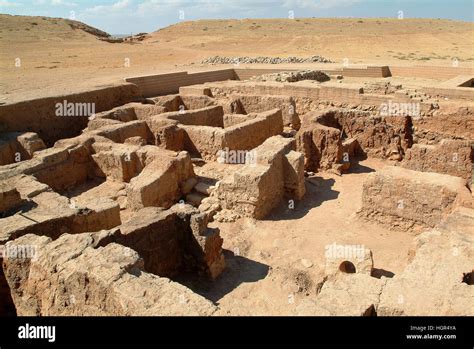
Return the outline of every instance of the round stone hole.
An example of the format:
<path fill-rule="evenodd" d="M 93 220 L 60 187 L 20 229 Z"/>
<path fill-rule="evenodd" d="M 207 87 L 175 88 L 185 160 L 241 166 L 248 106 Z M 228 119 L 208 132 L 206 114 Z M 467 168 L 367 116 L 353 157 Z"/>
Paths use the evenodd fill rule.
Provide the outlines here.
<path fill-rule="evenodd" d="M 356 269 L 354 264 L 352 262 L 348 261 L 344 261 L 340 264 L 339 269 L 340 271 L 344 273 L 356 273 Z"/>

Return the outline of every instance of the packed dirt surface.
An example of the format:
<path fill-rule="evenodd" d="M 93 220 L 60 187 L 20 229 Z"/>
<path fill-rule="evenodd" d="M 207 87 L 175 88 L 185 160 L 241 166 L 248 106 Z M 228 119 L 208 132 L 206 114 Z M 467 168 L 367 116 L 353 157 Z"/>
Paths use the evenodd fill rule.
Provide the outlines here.
<path fill-rule="evenodd" d="M 184 22 L 153 32 L 141 42 L 112 43 L 101 41 L 102 36 L 95 36 L 93 30 L 84 31 L 71 25 L 67 20 L 42 17 L 0 15 L 0 70 L 2 78 L 0 82 L 0 95 L 4 102 L 43 96 L 51 96 L 121 82 L 124 77 L 151 74 L 175 70 L 210 69 L 198 63 L 211 56 L 294 56 L 309 57 L 317 54 L 333 61 L 340 66 L 345 60 L 350 64 L 382 64 L 451 65 L 454 58 L 459 59 L 459 66 L 473 66 L 474 23 L 429 19 L 346 19 L 204 20 L 192 22 Z M 315 69 L 322 66 L 317 64 L 309 67 Z M 16 66 L 16 59 L 20 59 L 20 67 Z"/>

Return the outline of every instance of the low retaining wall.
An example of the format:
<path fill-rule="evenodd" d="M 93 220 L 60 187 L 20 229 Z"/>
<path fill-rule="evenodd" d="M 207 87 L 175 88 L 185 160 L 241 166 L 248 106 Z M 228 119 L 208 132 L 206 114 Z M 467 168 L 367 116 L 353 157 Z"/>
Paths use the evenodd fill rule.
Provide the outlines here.
<path fill-rule="evenodd" d="M 444 80 L 453 78 L 459 75 L 474 75 L 474 68 L 452 67 L 430 66 L 390 66 L 390 69 L 392 76 L 411 77 L 415 77 L 431 79 L 435 79 Z"/>
<path fill-rule="evenodd" d="M 340 70 L 333 71 L 332 74 L 341 75 L 351 77 L 365 77 L 374 78 L 387 77 L 391 76 L 391 72 L 388 66 L 366 66 L 368 67 L 356 68 L 345 67 Z"/>
<path fill-rule="evenodd" d="M 130 77 L 123 79 L 127 82 L 135 84 L 140 88 L 142 94 L 146 97 L 150 97 L 168 94 L 173 94 L 178 93 L 181 86 L 187 86 L 206 83 L 207 82 L 231 80 L 246 80 L 254 76 L 266 74 L 277 73 L 283 71 L 297 71 L 304 68 L 292 69 L 286 69 L 282 67 L 280 68 L 240 68 L 234 69 L 232 68 L 190 73 L 186 71 L 137 77 Z M 354 68 L 345 67 L 341 69 L 335 69 L 321 70 L 329 74 L 339 74 L 348 76 L 373 77 L 385 77 L 390 76 L 390 69 L 386 66 L 370 67 Z"/>
<path fill-rule="evenodd" d="M 87 125 L 87 116 L 75 116 L 73 121 L 70 116 L 56 116 L 56 104 L 65 102 L 72 103 L 93 103 L 95 107 L 95 112 L 102 112 L 147 97 L 178 93 L 181 86 L 188 86 L 218 81 L 247 79 L 252 76 L 288 70 L 283 68 L 244 68 L 232 69 L 224 69 L 192 73 L 180 72 L 147 76 L 125 78 L 126 83 L 118 86 L 112 86 L 85 92 L 71 94 L 67 95 L 29 100 L 0 106 L 0 132 L 36 132 L 49 147 L 59 139 L 77 136 Z M 415 67 L 379 66 L 358 68 L 344 67 L 342 69 L 322 70 L 330 74 L 341 74 L 347 76 L 374 77 L 399 76 L 407 76 L 431 78 L 438 78 L 442 80 L 450 79 L 460 75 L 474 75 L 474 69 L 455 67 Z M 365 100 L 369 97 L 353 90 L 349 91 L 324 85 L 321 89 L 309 89 L 302 86 L 285 87 L 285 94 L 291 92 L 294 97 L 315 97 L 321 94 L 320 98 L 337 99 L 340 93 L 343 100 L 349 98 L 355 102 L 361 99 Z M 467 87 L 445 88 L 441 86 L 431 89 L 424 89 L 427 93 L 455 98 L 472 99 L 474 89 Z M 255 86 L 256 93 L 275 94 L 269 91 L 275 88 Z"/>
<path fill-rule="evenodd" d="M 370 77 L 374 78 L 391 76 L 389 66 L 368 66 L 359 68 L 344 67 L 341 69 L 318 69 L 328 74 L 333 75 L 341 75 L 353 77 Z M 234 69 L 237 80 L 245 80 L 249 79 L 254 76 L 277 73 L 283 71 L 299 71 L 305 68 L 292 69 L 278 68 L 238 68 Z"/>
<path fill-rule="evenodd" d="M 242 95 L 249 95 L 281 97 L 291 96 L 295 100 L 296 114 L 301 115 L 310 110 L 305 109 L 306 104 L 305 99 L 311 99 L 315 101 L 322 101 L 338 103 L 346 103 L 358 105 L 375 106 L 379 106 L 392 102 L 403 103 L 407 102 L 405 95 L 399 94 L 378 95 L 372 94 L 365 94 L 361 84 L 350 83 L 340 84 L 332 82 L 328 82 L 321 85 L 303 82 L 293 84 L 291 83 L 258 83 L 248 82 L 230 81 L 228 82 L 218 82 L 205 84 L 216 98 L 225 98 L 229 96 L 237 98 Z M 420 112 L 428 112 L 431 108 L 431 103 L 424 102 L 420 102 Z"/>
<path fill-rule="evenodd" d="M 192 85 L 215 81 L 231 80 L 235 79 L 235 73 L 233 69 L 223 69 L 221 70 L 217 70 L 193 73 L 181 72 L 153 75 L 138 77 L 133 77 L 125 78 L 126 82 L 132 83 L 138 86 L 145 97 L 150 97 L 168 94 L 174 94 L 179 92 L 179 87 Z"/>
<path fill-rule="evenodd" d="M 444 88 L 432 87 L 434 88 L 423 88 L 423 91 L 428 94 L 431 95 L 456 99 L 466 99 L 470 101 L 474 100 L 474 88 L 466 87 Z"/>
<path fill-rule="evenodd" d="M 0 124 L 2 128 L 0 131 L 7 132 L 20 131 L 37 133 L 44 142 L 49 146 L 53 145 L 55 141 L 65 138 L 76 137 L 87 126 L 88 116 L 56 116 L 56 107 L 57 103 L 89 103 L 93 104 L 95 108 L 95 112 L 102 112 L 130 102 L 140 100 L 142 97 L 138 88 L 132 84 L 123 84 L 118 86 L 113 86 L 85 92 L 53 97 L 30 100 L 0 106 Z"/>

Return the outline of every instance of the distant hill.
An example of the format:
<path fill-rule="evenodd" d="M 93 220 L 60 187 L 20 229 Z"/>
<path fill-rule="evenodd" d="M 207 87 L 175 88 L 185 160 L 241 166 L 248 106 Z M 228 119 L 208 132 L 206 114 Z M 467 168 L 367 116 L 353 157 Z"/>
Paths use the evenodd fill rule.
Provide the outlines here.
<path fill-rule="evenodd" d="M 370 59 L 385 58 L 412 61 L 444 60 L 453 57 L 463 60 L 474 60 L 474 23 L 448 20 L 431 19 L 351 18 L 302 18 L 300 19 L 263 19 L 186 21 L 162 29 L 152 33 L 146 41 L 161 41 L 172 42 L 179 47 L 190 48 L 200 51 L 213 51 L 220 52 L 271 55 L 321 55 L 330 59 Z"/>
<path fill-rule="evenodd" d="M 52 41 L 75 40 L 94 40 L 98 39 L 105 40 L 110 38 L 110 34 L 78 21 L 58 18 L 31 16 L 17 16 L 0 14 L 0 35 L 2 42 L 12 42 L 16 44 L 27 43 L 33 41 Z"/>

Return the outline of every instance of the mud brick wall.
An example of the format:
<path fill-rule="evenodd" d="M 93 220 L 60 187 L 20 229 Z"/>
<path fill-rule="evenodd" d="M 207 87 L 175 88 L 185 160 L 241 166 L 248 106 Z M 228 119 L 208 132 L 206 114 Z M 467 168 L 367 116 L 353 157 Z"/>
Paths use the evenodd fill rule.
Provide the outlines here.
<path fill-rule="evenodd" d="M 316 68 L 328 74 L 335 75 L 342 75 L 354 77 L 373 77 L 373 78 L 390 76 L 390 70 L 388 66 L 370 66 L 366 67 L 358 68 L 345 67 L 341 69 L 324 69 Z M 303 70 L 306 68 L 290 69 L 282 67 L 280 68 L 235 68 L 236 78 L 240 80 L 245 80 L 249 79 L 254 76 L 277 73 L 283 71 L 294 71 Z"/>
<path fill-rule="evenodd" d="M 255 118 L 225 129 L 216 127 L 182 125 L 178 126 L 186 131 L 185 143 L 185 149 L 192 154 L 196 155 L 208 160 L 216 160 L 219 152 L 227 148 L 230 150 L 249 150 L 261 144 L 269 137 L 279 134 L 283 131 L 282 115 L 280 109 L 275 109 L 267 112 L 256 114 Z"/>
<path fill-rule="evenodd" d="M 3 131 L 9 132 L 16 131 L 28 131 L 37 133 L 44 142 L 49 146 L 53 145 L 59 139 L 77 136 L 87 126 L 88 116 L 56 116 L 56 103 L 62 103 L 66 100 L 69 103 L 95 103 L 95 112 L 101 112 L 124 104 L 142 99 L 138 87 L 132 84 L 123 84 L 118 86 L 107 87 L 100 89 L 79 93 L 70 94 L 61 96 L 36 99 L 19 102 L 0 106 L 0 122 L 3 126 Z"/>
<path fill-rule="evenodd" d="M 433 87 L 435 88 L 423 88 L 423 91 L 429 95 L 445 97 L 457 99 L 465 99 L 470 101 L 474 100 L 474 88 L 466 87 L 444 88 L 439 88 Z"/>
<path fill-rule="evenodd" d="M 189 73 L 185 71 L 181 72 L 152 75 L 146 76 L 125 78 L 125 81 L 137 85 L 144 96 L 147 97 L 178 93 L 181 86 L 187 86 L 201 84 L 208 82 L 230 80 L 246 80 L 259 75 L 275 73 L 283 71 L 296 71 L 304 68 L 292 69 L 282 68 L 242 68 L 213 70 L 201 72 Z M 324 69 L 323 71 L 329 74 L 340 74 L 348 76 L 373 77 L 383 77 L 390 76 L 390 70 L 385 66 L 380 67 L 371 67 L 355 68 L 345 67 L 339 70 Z"/>
<path fill-rule="evenodd" d="M 472 172 L 472 165 L 474 158 L 474 152 L 470 141 L 443 139 L 438 145 L 430 145 L 416 144 L 406 152 L 405 157 L 401 165 L 406 168 L 426 172 L 434 172 L 456 176 L 463 178 L 470 183 Z"/>
<path fill-rule="evenodd" d="M 363 77 L 376 78 L 392 76 L 390 70 L 388 66 L 368 66 L 363 68 L 356 68 L 344 67 L 340 74 L 344 76 L 353 77 Z"/>
<path fill-rule="evenodd" d="M 369 174 L 363 186 L 361 215 L 396 228 L 408 229 L 415 225 L 426 227 L 433 227 L 449 214 L 451 213 L 455 206 L 455 202 L 471 195 L 462 178 L 434 173 L 413 171 L 399 167 L 388 166 L 381 171 Z"/>
<path fill-rule="evenodd" d="M 390 66 L 390 69 L 392 76 L 412 77 L 416 77 L 432 79 L 436 79 L 443 80 L 450 79 L 459 75 L 474 75 L 474 69 L 471 68 L 455 67 L 424 66 Z"/>
<path fill-rule="evenodd" d="M 237 80 L 247 80 L 255 76 L 258 76 L 268 74 L 272 74 L 277 73 L 283 71 L 297 71 L 298 69 L 273 68 L 272 68 L 236 68 L 234 69 L 236 76 Z"/>
<path fill-rule="evenodd" d="M 206 82 L 229 80 L 235 79 L 235 73 L 233 69 L 223 69 L 221 70 L 216 70 L 192 73 L 184 72 L 161 74 L 138 77 L 133 77 L 125 78 L 125 81 L 132 83 L 138 86 L 142 94 L 146 97 L 150 97 L 168 94 L 179 93 L 179 87 L 205 83 Z"/>
<path fill-rule="evenodd" d="M 472 140 L 474 133 L 474 116 L 469 112 L 464 113 L 460 111 L 457 112 L 444 114 L 434 114 L 433 116 L 424 118 L 413 118 L 412 121 L 416 131 L 415 135 L 419 140 L 420 143 L 425 142 L 439 142 L 442 138 L 457 139 Z"/>
<path fill-rule="evenodd" d="M 282 115 L 281 110 L 275 109 L 268 112 L 260 114 L 259 117 L 225 129 L 224 142 L 224 148 L 227 147 L 233 150 L 249 150 L 254 148 L 263 143 L 269 137 L 280 134 L 283 130 Z"/>
<path fill-rule="evenodd" d="M 178 121 L 181 125 L 195 125 L 217 127 L 224 127 L 223 118 L 224 112 L 222 106 L 212 106 L 204 108 L 195 110 L 184 110 L 181 112 L 174 112 L 164 113 L 160 115 L 161 117 Z"/>
<path fill-rule="evenodd" d="M 351 102 L 355 103 L 359 101 L 360 97 L 359 95 L 363 92 L 362 88 L 350 86 L 350 87 L 321 86 L 319 95 L 321 100 L 328 100 L 346 102 Z"/>

